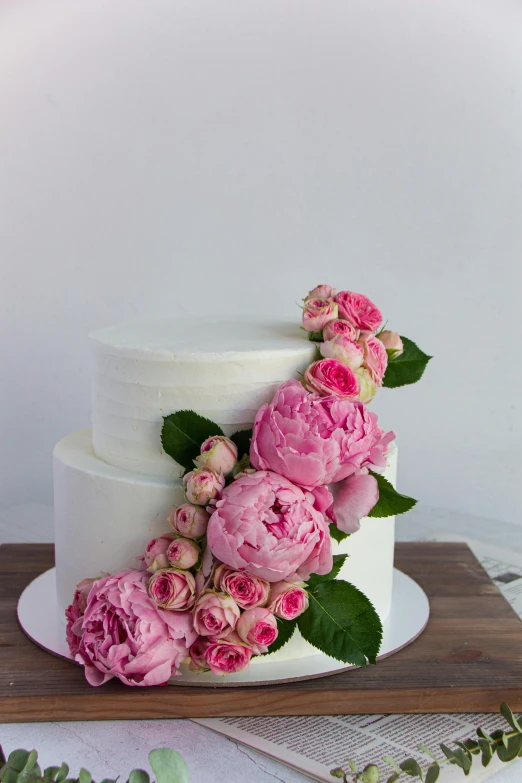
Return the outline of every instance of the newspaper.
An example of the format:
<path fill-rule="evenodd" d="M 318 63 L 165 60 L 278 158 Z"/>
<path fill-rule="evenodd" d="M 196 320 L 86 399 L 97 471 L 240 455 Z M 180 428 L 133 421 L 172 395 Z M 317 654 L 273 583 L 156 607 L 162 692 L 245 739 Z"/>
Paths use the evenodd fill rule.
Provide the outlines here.
<path fill-rule="evenodd" d="M 413 756 L 424 767 L 431 759 L 419 750 L 419 745 L 424 744 L 443 760 L 439 744 L 474 736 L 478 726 L 489 732 L 501 727 L 502 719 L 497 714 L 462 714 L 386 715 L 369 715 L 262 717 L 240 717 L 199 719 L 195 721 L 278 760 L 316 780 L 332 782 L 330 769 L 341 766 L 349 773 L 348 759 L 353 761 L 361 771 L 367 763 L 376 763 L 385 774 L 384 780 L 393 773 L 393 768 L 382 761 L 383 757 L 390 756 L 399 762 Z M 438 535 L 430 540 L 466 542 L 489 575 L 522 619 L 522 556 L 475 540 L 449 533 Z M 479 759 L 475 759 L 468 780 L 474 783 L 481 783 L 496 773 L 503 765 L 496 757 L 486 769 L 481 766 Z M 441 783 L 455 783 L 464 779 L 462 770 L 445 763 L 440 776 Z"/>

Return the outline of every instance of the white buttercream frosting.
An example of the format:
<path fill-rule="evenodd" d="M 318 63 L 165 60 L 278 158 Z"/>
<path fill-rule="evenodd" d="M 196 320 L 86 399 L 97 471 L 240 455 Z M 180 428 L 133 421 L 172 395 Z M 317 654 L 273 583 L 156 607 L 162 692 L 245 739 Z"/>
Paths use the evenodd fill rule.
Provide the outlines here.
<path fill-rule="evenodd" d="M 161 444 L 162 417 L 181 409 L 191 409 L 219 424 L 226 435 L 250 427 L 260 406 L 271 399 L 278 385 L 284 381 L 298 376 L 314 358 L 315 348 L 295 323 L 274 323 L 245 319 L 233 321 L 199 318 L 186 320 L 176 319 L 136 323 L 99 330 L 90 335 L 93 355 L 92 391 L 93 399 L 93 443 L 95 454 L 109 464 L 139 473 L 160 476 L 179 476 L 182 471 L 163 450 Z"/>

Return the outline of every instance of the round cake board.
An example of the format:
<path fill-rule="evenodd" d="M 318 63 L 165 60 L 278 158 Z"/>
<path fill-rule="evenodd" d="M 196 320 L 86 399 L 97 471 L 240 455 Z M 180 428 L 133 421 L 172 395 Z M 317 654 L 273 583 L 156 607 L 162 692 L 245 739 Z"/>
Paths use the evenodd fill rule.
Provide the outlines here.
<path fill-rule="evenodd" d="M 320 652 L 302 658 L 278 661 L 263 660 L 238 673 L 220 677 L 208 672 L 193 672 L 183 665 L 180 674 L 172 679 L 169 684 L 184 686 L 257 686 L 322 677 L 357 667 L 336 660 Z M 74 663 L 66 641 L 65 622 L 61 617 L 57 608 L 55 569 L 53 568 L 40 575 L 24 589 L 18 604 L 18 620 L 23 631 L 36 644 L 50 653 Z M 392 603 L 390 612 L 383 624 L 383 637 L 378 661 L 399 651 L 415 640 L 426 627 L 429 617 L 429 601 L 422 588 L 411 578 L 394 568 Z"/>

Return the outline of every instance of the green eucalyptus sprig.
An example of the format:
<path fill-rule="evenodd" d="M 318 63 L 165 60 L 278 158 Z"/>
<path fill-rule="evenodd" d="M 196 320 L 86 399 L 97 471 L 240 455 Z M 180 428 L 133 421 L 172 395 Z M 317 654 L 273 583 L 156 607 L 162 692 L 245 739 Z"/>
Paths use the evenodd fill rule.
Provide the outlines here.
<path fill-rule="evenodd" d="M 481 756 L 482 767 L 487 767 L 495 755 L 501 762 L 509 762 L 522 755 L 522 725 L 504 701 L 500 708 L 500 712 L 511 728 L 511 732 L 505 732 L 501 729 L 489 734 L 480 728 L 476 730 L 477 738 L 451 742 L 456 746 L 453 750 L 442 742 L 439 746 L 443 756 L 437 756 L 424 745 L 419 745 L 419 750 L 433 760 L 429 764 L 422 766 L 412 757 L 400 763 L 387 756 L 382 759 L 395 771 L 386 779 L 385 783 L 395 783 L 407 776 L 420 779 L 424 783 L 434 783 L 438 780 L 442 764 L 448 763 L 460 767 L 467 777 L 471 769 L 474 756 Z M 375 763 L 368 763 L 361 772 L 352 760 L 347 762 L 351 772 L 346 773 L 341 766 L 331 769 L 330 774 L 344 783 L 378 783 L 385 780 L 381 775 L 381 771 Z"/>
<path fill-rule="evenodd" d="M 80 769 L 78 777 L 72 777 L 69 773 L 69 767 L 65 762 L 58 766 L 50 766 L 42 770 L 38 762 L 38 754 L 36 750 L 29 751 L 21 749 L 13 750 L 6 759 L 0 745 L 0 783 L 94 783 L 91 773 L 84 768 Z M 181 755 L 172 749 L 165 748 L 152 750 L 148 756 L 150 764 L 155 776 L 156 783 L 189 783 L 189 774 L 187 765 Z M 130 773 L 127 783 L 150 783 L 150 776 L 145 770 L 135 769 Z M 117 783 L 117 779 L 104 778 L 100 783 Z"/>

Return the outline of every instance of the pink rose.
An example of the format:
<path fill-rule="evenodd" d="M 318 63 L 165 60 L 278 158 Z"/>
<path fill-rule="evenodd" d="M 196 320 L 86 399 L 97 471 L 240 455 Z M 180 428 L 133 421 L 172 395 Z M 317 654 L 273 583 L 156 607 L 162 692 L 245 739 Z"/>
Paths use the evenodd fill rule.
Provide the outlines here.
<path fill-rule="evenodd" d="M 275 641 L 278 635 L 278 630 L 277 621 L 274 615 L 266 608 L 257 607 L 244 611 L 238 621 L 236 627 L 236 631 L 240 638 L 250 646 L 256 655 L 264 654 L 268 651 L 268 647 Z"/>
<path fill-rule="evenodd" d="M 194 607 L 194 629 L 201 636 L 219 636 L 220 638 L 225 636 L 234 629 L 239 618 L 240 612 L 239 608 L 231 596 L 224 593 L 218 593 L 211 590 L 204 590 L 198 598 Z"/>
<path fill-rule="evenodd" d="M 159 569 L 168 567 L 169 563 L 167 557 L 167 551 L 173 540 L 173 535 L 164 535 L 150 541 L 144 555 L 144 560 L 148 570 L 152 573 Z"/>
<path fill-rule="evenodd" d="M 189 669 L 193 671 L 208 671 L 209 669 L 206 659 L 206 652 L 209 646 L 210 642 L 209 638 L 198 637 L 194 643 L 190 646 L 189 653 L 190 660 Z"/>
<path fill-rule="evenodd" d="M 270 588 L 269 582 L 256 576 L 253 576 L 243 571 L 237 571 L 222 563 L 217 569 L 214 575 L 214 584 L 216 588 L 231 595 L 239 607 L 247 609 L 265 605 L 268 599 Z"/>
<path fill-rule="evenodd" d="M 364 356 L 364 350 L 358 343 L 342 335 L 338 335 L 320 344 L 319 348 L 321 355 L 325 358 L 335 359 L 341 362 L 353 370 L 357 369 L 361 366 Z"/>
<path fill-rule="evenodd" d="M 341 291 L 335 296 L 335 301 L 338 305 L 339 317 L 348 321 L 354 326 L 359 329 L 372 332 L 376 331 L 382 322 L 382 314 L 369 298 L 363 295 L 348 291 Z"/>
<path fill-rule="evenodd" d="M 183 477 L 183 482 L 187 499 L 190 503 L 202 506 L 206 506 L 209 501 L 217 497 L 225 485 L 225 476 L 221 473 L 217 473 L 209 468 L 201 468 L 190 472 Z"/>
<path fill-rule="evenodd" d="M 358 399 L 365 404 L 371 402 L 379 388 L 373 379 L 371 373 L 365 367 L 361 367 L 355 371 L 359 385 L 359 390 Z"/>
<path fill-rule="evenodd" d="M 379 339 L 372 335 L 363 335 L 360 341 L 364 354 L 364 366 L 368 371 L 373 381 L 377 386 L 381 385 L 387 367 L 388 359 L 387 353 L 383 344 Z"/>
<path fill-rule="evenodd" d="M 192 568 L 198 561 L 201 551 L 200 547 L 192 540 L 180 537 L 176 537 L 169 546 L 166 554 L 169 565 L 177 569 L 183 570 Z"/>
<path fill-rule="evenodd" d="M 172 613 L 159 610 L 147 594 L 148 575 L 145 571 L 128 570 L 98 580 L 91 589 L 81 624 L 81 638 L 76 660 L 85 666 L 86 678 L 91 685 L 100 685 L 115 677 L 130 686 L 152 686 L 165 684 L 180 666 L 196 636 L 193 630 L 191 613 Z"/>
<path fill-rule="evenodd" d="M 325 396 L 335 395 L 341 398 L 348 399 L 353 399 L 357 397 L 359 393 L 359 383 L 353 370 L 335 359 L 323 359 L 310 365 L 305 372 L 304 381 L 307 389 L 320 395 Z"/>
<path fill-rule="evenodd" d="M 156 604 L 160 608 L 179 612 L 189 609 L 193 604 L 195 600 L 195 580 L 193 575 L 188 571 L 179 570 L 171 568 L 156 571 L 150 579 L 148 587 L 149 596 Z"/>
<path fill-rule="evenodd" d="M 379 428 L 377 415 L 371 412 L 358 400 L 352 401 L 331 397 L 322 397 L 307 392 L 297 380 L 284 382 L 277 390 L 271 403 L 261 407 L 256 416 L 251 443 L 250 456 L 251 463 L 259 470 L 271 470 L 304 487 L 320 488 L 367 468 L 384 467 L 389 444 L 395 437 L 393 433 L 385 433 Z M 324 511 L 328 497 L 319 509 Z"/>
<path fill-rule="evenodd" d="M 236 633 L 232 633 L 224 639 L 212 639 L 206 648 L 205 655 L 205 659 L 209 669 L 213 674 L 221 676 L 238 672 L 248 667 L 253 653 L 252 649 L 245 644 Z"/>
<path fill-rule="evenodd" d="M 209 515 L 205 509 L 195 505 L 187 504 L 183 504 L 172 511 L 168 518 L 169 524 L 175 532 L 186 538 L 196 539 L 205 535 L 208 523 Z"/>
<path fill-rule="evenodd" d="M 384 330 L 378 335 L 378 339 L 381 341 L 389 355 L 389 358 L 393 359 L 402 354 L 404 350 L 403 341 L 398 333 L 388 330 Z"/>
<path fill-rule="evenodd" d="M 226 437 L 222 436 L 213 436 L 204 441 L 201 447 L 201 454 L 195 458 L 194 463 L 200 468 L 209 468 L 219 474 L 220 473 L 226 475 L 232 471 L 237 461 L 238 455 L 238 450 L 233 441 Z"/>
<path fill-rule="evenodd" d="M 307 591 L 302 586 L 285 581 L 281 581 L 272 585 L 270 594 L 268 607 L 273 614 L 285 620 L 293 620 L 303 613 L 308 607 L 309 600 Z"/>
<path fill-rule="evenodd" d="M 327 285 L 319 285 L 310 291 L 305 299 L 315 298 L 328 299 L 333 299 L 337 292 L 337 290 Z"/>
<path fill-rule="evenodd" d="M 359 330 L 355 328 L 352 324 L 345 320 L 340 319 L 336 319 L 327 324 L 323 331 L 323 339 L 326 341 L 330 340 L 338 336 L 342 336 L 353 341 L 357 341 L 359 337 Z"/>
<path fill-rule="evenodd" d="M 302 318 L 303 327 L 308 331 L 321 331 L 326 325 L 330 321 L 337 318 L 338 312 L 337 304 L 331 300 L 319 298 L 311 298 L 305 300 Z"/>
<path fill-rule="evenodd" d="M 65 612 L 67 621 L 66 630 L 66 639 L 71 652 L 74 656 L 79 651 L 81 635 L 81 622 L 86 608 L 88 595 L 96 579 L 87 578 L 78 584 L 74 594 L 73 601 L 67 608 Z"/>
<path fill-rule="evenodd" d="M 279 581 L 297 573 L 299 578 L 307 579 L 311 573 L 326 574 L 332 569 L 331 543 L 327 523 L 323 514 L 314 508 L 312 494 L 305 492 L 280 475 L 263 470 L 245 476 L 226 487 L 210 519 L 207 534 L 208 543 L 215 557 L 235 569 L 245 570 L 270 582 Z"/>

